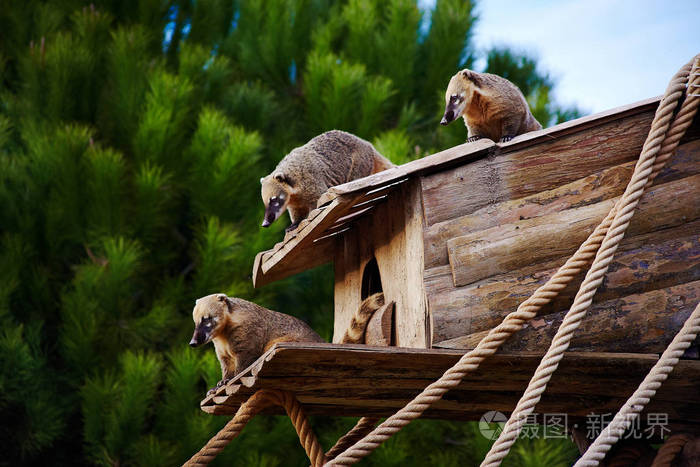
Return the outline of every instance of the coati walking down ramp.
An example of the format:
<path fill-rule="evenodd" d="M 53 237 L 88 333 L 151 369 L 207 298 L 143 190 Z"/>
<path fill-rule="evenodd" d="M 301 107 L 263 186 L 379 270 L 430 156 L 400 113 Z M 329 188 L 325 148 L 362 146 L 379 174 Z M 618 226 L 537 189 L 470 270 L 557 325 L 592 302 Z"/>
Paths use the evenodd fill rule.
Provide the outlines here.
<path fill-rule="evenodd" d="M 506 142 L 518 135 L 532 131 L 541 130 L 543 126 L 533 117 L 526 100 L 521 91 L 511 82 L 506 79 L 496 75 L 487 73 L 480 73 L 465 69 L 454 75 L 449 82 L 445 97 L 446 103 L 445 112 L 440 124 L 446 125 L 462 116 L 468 131 L 468 137 L 467 141 L 471 142 L 483 138 L 488 138 L 497 142 Z"/>
<path fill-rule="evenodd" d="M 376 173 L 395 166 L 390 161 L 376 151 L 372 144 L 354 135 L 338 130 L 332 130 L 317 136 L 304 145 L 294 149 L 283 158 L 272 173 L 260 179 L 262 197 L 265 207 L 265 215 L 262 226 L 267 227 L 281 215 L 286 208 L 289 212 L 292 223 L 286 231 L 294 230 L 316 205 L 319 198 L 328 188 Z"/>

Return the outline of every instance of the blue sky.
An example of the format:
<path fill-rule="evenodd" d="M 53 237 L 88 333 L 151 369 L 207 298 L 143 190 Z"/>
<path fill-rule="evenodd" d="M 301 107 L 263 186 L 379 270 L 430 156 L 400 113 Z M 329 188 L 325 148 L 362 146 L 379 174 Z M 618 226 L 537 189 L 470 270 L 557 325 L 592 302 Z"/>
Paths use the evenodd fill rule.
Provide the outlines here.
<path fill-rule="evenodd" d="M 638 0 L 536 1 L 482 0 L 476 2 L 479 17 L 474 37 L 477 47 L 482 51 L 494 45 L 507 45 L 527 52 L 537 57 L 542 69 L 548 71 L 557 80 L 556 97 L 561 103 L 578 105 L 585 113 L 597 112 L 662 94 L 671 76 L 685 63 L 700 51 L 700 0 L 668 0 L 664 1 Z M 434 4 L 434 0 L 422 0 L 421 5 Z M 483 69 L 483 64 L 478 62 L 474 68 Z"/>

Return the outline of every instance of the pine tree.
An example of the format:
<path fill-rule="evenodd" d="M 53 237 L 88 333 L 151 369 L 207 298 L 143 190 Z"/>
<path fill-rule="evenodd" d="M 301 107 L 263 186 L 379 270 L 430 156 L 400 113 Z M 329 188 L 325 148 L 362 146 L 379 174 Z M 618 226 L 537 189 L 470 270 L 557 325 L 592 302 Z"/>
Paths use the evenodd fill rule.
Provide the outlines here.
<path fill-rule="evenodd" d="M 416 0 L 331 0 L 62 1 L 6 0 L 0 10 L 0 203 L 0 401 L 2 464 L 174 465 L 183 462 L 227 421 L 200 412 L 197 401 L 221 378 L 213 351 L 186 347 L 193 327 L 190 314 L 195 298 L 221 291 L 300 317 L 329 339 L 332 332 L 332 268 L 325 266 L 254 291 L 249 280 L 254 255 L 282 238 L 282 221 L 265 231 L 258 228 L 263 212 L 258 181 L 289 151 L 322 131 L 338 127 L 368 139 L 398 164 L 465 142 L 466 131 L 459 125 L 439 127 L 445 85 L 456 70 L 472 65 L 477 54 L 469 40 L 476 17 L 473 1 L 438 0 L 431 11 L 419 10 Z M 381 465 L 452 465 L 474 457 L 473 425 L 419 420 L 381 448 L 365 463 Z M 218 465 L 308 465 L 286 417 L 256 418 L 217 460 Z M 488 52 L 487 70 L 509 77 L 522 88 L 542 124 L 577 116 L 576 109 L 562 109 L 550 100 L 554 82 L 531 59 L 503 48 Z M 331 444 L 353 421 L 317 418 L 312 421 L 325 445 Z"/>

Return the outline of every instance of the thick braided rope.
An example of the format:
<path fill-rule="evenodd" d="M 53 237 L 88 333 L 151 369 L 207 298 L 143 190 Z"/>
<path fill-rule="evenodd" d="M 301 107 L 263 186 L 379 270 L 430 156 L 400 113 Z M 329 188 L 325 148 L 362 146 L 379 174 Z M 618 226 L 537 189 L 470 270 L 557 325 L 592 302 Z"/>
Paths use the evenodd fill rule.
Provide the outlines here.
<path fill-rule="evenodd" d="M 427 387 L 407 405 L 380 425 L 368 435 L 327 465 L 352 465 L 370 453 L 386 440 L 424 412 L 432 403 L 438 400 L 448 391 L 457 386 L 468 372 L 475 370 L 484 359 L 495 353 L 503 342 L 511 335 L 521 329 L 525 323 L 534 317 L 540 308 L 553 300 L 593 258 L 608 230 L 616 211 L 615 206 L 608 215 L 574 254 L 550 279 L 518 307 L 516 311 L 509 314 L 502 323 L 490 331 L 479 343 L 476 348 L 466 354 L 451 368 L 446 371 L 438 380 Z M 654 167 L 654 175 L 660 171 L 661 167 Z"/>
<path fill-rule="evenodd" d="M 684 93 L 688 76 L 693 65 L 700 58 L 700 54 L 681 69 L 672 79 L 660 104 L 631 179 L 624 194 L 618 203 L 614 219 L 588 272 L 576 295 L 574 302 L 555 335 L 548 350 L 498 439 L 494 444 L 481 465 L 490 467 L 499 465 L 516 439 L 526 418 L 534 409 L 569 345 L 572 337 L 585 315 L 599 286 L 602 282 L 615 252 L 624 235 L 646 186 L 650 182 L 657 156 L 667 159 L 677 146 L 680 137 L 674 138 L 675 144 L 663 144 L 678 103 Z M 689 125 L 697 108 L 691 104 L 697 98 L 689 96 L 685 110 L 681 108 L 682 118 L 674 122 L 675 128 L 670 133 L 675 135 L 679 132 L 678 127 L 683 128 L 681 135 Z M 660 152 L 662 145 L 666 150 L 665 154 Z"/>
<path fill-rule="evenodd" d="M 655 394 L 658 389 L 667 378 L 685 351 L 695 339 L 700 332 L 700 302 L 686 321 L 681 329 L 634 393 L 626 402 L 610 423 L 600 434 L 583 455 L 576 463 L 574 467 L 596 467 L 606 454 L 638 417 L 641 412 Z"/>
<path fill-rule="evenodd" d="M 651 467 L 671 467 L 675 459 L 683 449 L 687 442 L 691 440 L 693 436 L 683 433 L 681 434 L 675 434 L 669 437 L 659 449 L 652 463 Z"/>
<path fill-rule="evenodd" d="M 324 457 L 324 463 L 333 459 L 340 453 L 368 434 L 375 427 L 379 420 L 379 418 L 367 417 L 361 417 L 354 427 L 338 440 L 334 446 L 327 451 Z"/>
<path fill-rule="evenodd" d="M 189 467 L 208 465 L 241 431 L 252 417 L 264 409 L 273 405 L 283 406 L 295 428 L 301 443 L 314 467 L 322 465 L 323 461 L 323 452 L 317 439 L 311 428 L 307 418 L 301 406 L 292 393 L 286 391 L 272 390 L 259 390 L 242 404 L 232 419 L 196 454 L 183 465 Z"/>

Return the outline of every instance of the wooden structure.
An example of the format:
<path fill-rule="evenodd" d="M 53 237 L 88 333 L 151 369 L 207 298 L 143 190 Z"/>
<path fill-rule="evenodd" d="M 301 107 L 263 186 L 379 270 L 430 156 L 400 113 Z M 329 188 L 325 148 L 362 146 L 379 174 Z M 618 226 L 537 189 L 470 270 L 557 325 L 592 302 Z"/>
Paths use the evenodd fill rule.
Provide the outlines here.
<path fill-rule="evenodd" d="M 335 318 L 334 341 L 338 343 L 363 297 L 380 290 L 395 304 L 389 342 L 408 349 L 326 345 L 279 345 L 201 404 L 210 413 L 231 413 L 254 389 L 274 387 L 293 391 L 311 413 L 342 415 L 389 415 L 417 394 L 554 273 L 606 215 L 627 184 L 660 99 L 656 98 L 523 135 L 503 144 L 481 139 L 327 191 L 316 210 L 279 244 L 256 257 L 253 274 L 256 287 L 331 261 L 335 272 Z M 604 283 L 561 365 L 538 408 L 538 412 L 554 411 L 577 416 L 616 411 L 666 347 L 700 299 L 700 122 L 696 119 L 670 162 L 644 195 Z M 511 411 L 572 300 L 583 274 L 502 347 L 503 354 L 487 361 L 426 413 L 428 417 L 476 419 L 488 410 Z M 700 428 L 700 364 L 693 346 L 646 410 L 668 413 L 673 422 Z"/>

